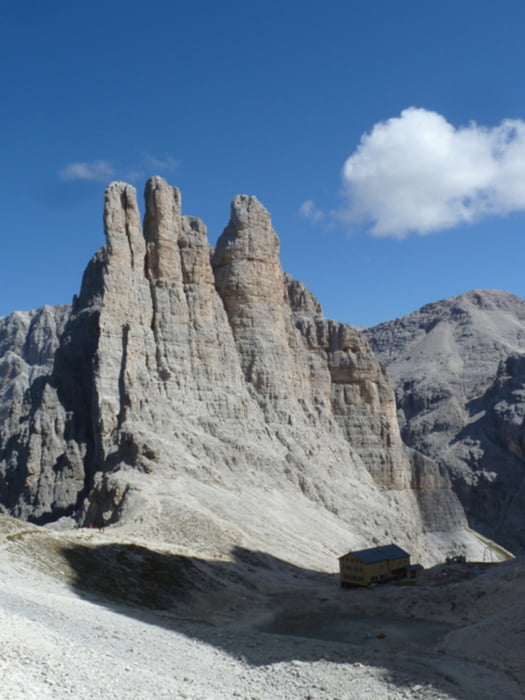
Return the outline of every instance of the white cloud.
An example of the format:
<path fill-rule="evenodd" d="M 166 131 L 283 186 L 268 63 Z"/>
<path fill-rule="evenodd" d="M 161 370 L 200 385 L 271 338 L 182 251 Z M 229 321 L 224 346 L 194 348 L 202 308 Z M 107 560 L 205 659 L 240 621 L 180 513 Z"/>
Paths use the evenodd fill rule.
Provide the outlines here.
<path fill-rule="evenodd" d="M 65 181 L 84 180 L 105 181 L 111 178 L 115 172 L 111 165 L 106 160 L 99 160 L 90 162 L 74 162 L 69 164 L 59 171 L 60 178 Z"/>
<path fill-rule="evenodd" d="M 298 212 L 301 217 L 308 219 L 314 223 L 316 223 L 321 220 L 324 216 L 323 212 L 320 209 L 316 208 L 315 204 L 313 200 L 305 200 L 300 206 Z"/>
<path fill-rule="evenodd" d="M 346 161 L 343 170 L 343 178 L 346 207 L 340 214 L 350 224 L 367 222 L 373 235 L 403 238 L 410 232 L 425 234 L 478 220 L 489 215 L 504 215 L 525 209 L 525 121 L 505 119 L 497 127 L 485 128 L 473 122 L 467 126 L 456 128 L 438 113 L 419 108 L 411 107 L 404 110 L 399 117 L 377 123 L 370 133 L 364 134 L 357 149 Z"/>

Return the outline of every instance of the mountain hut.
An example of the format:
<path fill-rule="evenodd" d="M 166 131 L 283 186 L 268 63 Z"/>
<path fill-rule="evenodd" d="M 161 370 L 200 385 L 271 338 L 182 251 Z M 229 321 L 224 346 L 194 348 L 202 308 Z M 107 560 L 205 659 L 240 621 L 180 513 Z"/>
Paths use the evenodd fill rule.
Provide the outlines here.
<path fill-rule="evenodd" d="M 390 544 L 347 553 L 339 558 L 341 586 L 366 586 L 374 582 L 383 582 L 391 580 L 404 578 L 416 568 L 410 566 L 410 554 L 394 544 Z"/>

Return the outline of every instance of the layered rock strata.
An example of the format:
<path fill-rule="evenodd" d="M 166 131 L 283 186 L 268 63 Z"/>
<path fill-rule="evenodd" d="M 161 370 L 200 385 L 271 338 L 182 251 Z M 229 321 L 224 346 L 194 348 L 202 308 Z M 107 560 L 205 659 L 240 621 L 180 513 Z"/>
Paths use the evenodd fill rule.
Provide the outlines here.
<path fill-rule="evenodd" d="M 71 513 L 83 524 L 118 525 L 132 532 L 178 542 L 215 555 L 234 545 L 269 551 L 280 557 L 324 566 L 348 548 L 395 540 L 429 563 L 451 548 L 480 553 L 485 547 L 470 531 L 444 470 L 403 446 L 398 429 L 394 396 L 384 372 L 365 341 L 353 328 L 323 318 L 318 301 L 298 282 L 284 275 L 279 260 L 279 242 L 266 209 L 253 197 L 237 196 L 232 204 L 230 221 L 212 252 L 201 220 L 181 215 L 180 192 L 156 176 L 146 183 L 144 227 L 141 222 L 133 187 L 115 182 L 106 190 L 104 220 L 107 243 L 91 260 L 57 346 L 52 369 L 29 385 L 20 413 L 20 424 L 4 421 L 0 457 L 3 506 L 12 514 L 45 523 Z"/>
<path fill-rule="evenodd" d="M 403 438 L 410 445 L 435 460 L 449 471 L 455 490 L 465 507 L 471 526 L 516 552 L 525 552 L 525 353 L 525 301 L 507 292 L 488 290 L 479 290 L 431 304 L 407 316 L 366 330 L 365 334 L 376 353 L 386 365 L 395 389 Z"/>

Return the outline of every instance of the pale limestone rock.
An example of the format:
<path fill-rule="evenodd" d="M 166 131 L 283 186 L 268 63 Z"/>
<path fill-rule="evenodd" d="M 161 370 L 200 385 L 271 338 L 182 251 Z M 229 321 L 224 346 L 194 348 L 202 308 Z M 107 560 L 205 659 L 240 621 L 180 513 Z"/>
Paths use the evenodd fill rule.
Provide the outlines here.
<path fill-rule="evenodd" d="M 53 358 L 70 311 L 69 306 L 45 307 L 29 312 L 16 312 L 0 320 L 0 471 L 2 503 L 5 508 L 24 517 L 39 509 L 39 505 L 42 501 L 48 510 L 50 502 L 55 503 L 55 512 L 59 515 L 65 502 L 70 507 L 70 475 L 63 471 L 57 479 L 64 484 L 64 488 L 39 479 L 41 460 L 50 465 L 54 465 L 57 439 L 61 444 L 64 425 L 64 412 L 56 398 L 56 391 L 47 384 L 47 377 L 53 365 Z M 41 402 L 49 412 L 48 416 L 37 411 L 36 406 Z M 55 399 L 49 399 L 54 392 Z"/>
<path fill-rule="evenodd" d="M 168 280 L 174 282 L 182 282 L 182 276 L 178 246 L 178 239 L 181 228 L 181 199 L 179 189 L 170 186 L 158 176 L 150 179 L 146 186 L 145 193 L 146 213 L 144 221 L 144 234 L 147 244 L 148 251 L 147 266 L 149 279 L 160 280 Z"/>
<path fill-rule="evenodd" d="M 509 293 L 495 290 L 479 290 L 430 304 L 407 316 L 366 330 L 366 337 L 387 368 L 396 392 L 403 438 L 410 445 L 437 461 L 450 473 L 454 487 L 466 510 L 472 526 L 515 552 L 523 552 L 525 547 L 525 481 L 524 421 L 525 411 L 525 301 Z"/>
<path fill-rule="evenodd" d="M 180 193 L 158 177 L 146 184 L 143 235 L 133 187 L 115 182 L 106 190 L 104 220 L 107 243 L 89 263 L 49 371 L 27 394 L 28 420 L 20 427 L 8 422 L 3 428 L 2 470 L 8 477 L 2 492 L 4 506 L 12 513 L 43 522 L 73 512 L 82 523 L 117 524 L 131 532 L 174 541 L 214 555 L 240 545 L 315 566 L 335 566 L 336 556 L 351 547 L 394 540 L 427 562 L 433 561 L 453 546 L 479 556 L 486 546 L 465 529 L 464 513 L 449 488 L 448 477 L 429 460 L 403 447 L 397 424 L 394 397 L 385 374 L 361 336 L 353 328 L 322 318 L 319 302 L 300 284 L 284 274 L 279 263 L 279 243 L 267 211 L 254 197 L 238 196 L 233 201 L 230 221 L 212 254 L 201 220 L 181 215 Z"/>
<path fill-rule="evenodd" d="M 290 341 L 290 335 L 295 335 L 285 295 L 284 275 L 279 262 L 279 241 L 271 225 L 270 216 L 255 197 L 237 196 L 232 203 L 230 222 L 217 243 L 212 261 L 215 274 L 215 284 L 224 304 L 237 347 L 245 379 L 264 409 L 282 411 L 284 417 L 291 404 L 295 404 L 309 390 L 305 384 L 304 368 L 299 363 L 301 359 L 294 356 Z"/>

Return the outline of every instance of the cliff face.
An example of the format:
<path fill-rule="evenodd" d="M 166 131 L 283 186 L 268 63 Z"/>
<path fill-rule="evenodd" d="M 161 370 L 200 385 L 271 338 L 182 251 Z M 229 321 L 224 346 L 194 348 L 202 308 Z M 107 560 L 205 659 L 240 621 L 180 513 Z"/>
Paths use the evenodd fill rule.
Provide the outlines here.
<path fill-rule="evenodd" d="M 84 524 L 113 525 L 217 553 L 236 544 L 323 566 L 350 547 L 394 540 L 426 561 L 431 561 L 452 547 L 478 556 L 484 547 L 465 528 L 466 520 L 443 469 L 404 446 L 398 430 L 394 396 L 385 374 L 363 337 L 350 327 L 323 318 L 319 303 L 301 284 L 284 274 L 279 263 L 279 242 L 266 209 L 253 197 L 237 196 L 232 204 L 230 221 L 212 252 L 201 220 L 181 215 L 180 193 L 158 177 L 146 183 L 144 225 L 142 229 L 133 187 L 115 182 L 106 190 L 104 219 L 107 242 L 87 266 L 80 293 L 71 310 L 49 311 L 56 329 L 49 333 L 45 370 L 26 380 L 24 402 L 3 400 L 10 417 L 3 421 L 0 456 L 1 501 L 10 513 L 44 523 L 71 514 Z M 22 328 L 12 335 L 16 345 L 36 345 Z"/>
<path fill-rule="evenodd" d="M 449 472 L 455 489 L 465 508 L 472 526 L 515 552 L 525 551 L 525 420 L 525 300 L 501 291 L 479 290 L 428 305 L 408 316 L 366 330 L 365 335 L 378 356 L 386 365 L 396 392 L 403 438 L 407 443 L 440 463 Z"/>
<path fill-rule="evenodd" d="M 59 345 L 59 339 L 70 312 L 70 306 L 50 307 L 46 306 L 36 311 L 26 312 L 16 312 L 0 320 L 0 453 L 3 462 L 1 491 L 3 504 L 8 509 L 17 508 L 17 504 L 22 493 L 28 494 L 31 488 L 31 464 L 36 459 L 34 451 L 40 449 L 47 440 L 49 422 L 53 420 L 54 408 L 49 416 L 39 415 L 30 429 L 29 425 L 31 412 L 40 404 L 45 406 L 48 396 L 44 389 L 47 384 L 47 377 L 52 371 L 55 353 Z M 38 437 L 35 445 L 34 435 L 36 431 L 47 434 L 42 440 Z"/>

